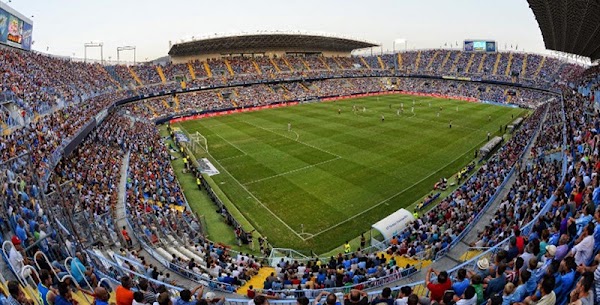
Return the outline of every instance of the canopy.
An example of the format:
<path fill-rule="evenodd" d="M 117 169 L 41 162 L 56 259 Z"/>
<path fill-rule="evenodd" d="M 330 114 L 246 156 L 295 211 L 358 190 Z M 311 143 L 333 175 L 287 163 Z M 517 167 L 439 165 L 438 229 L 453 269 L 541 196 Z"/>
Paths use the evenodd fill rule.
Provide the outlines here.
<path fill-rule="evenodd" d="M 376 223 L 372 225 L 372 228 L 380 232 L 383 236 L 385 240 L 389 240 L 395 235 L 399 233 L 411 223 L 415 220 L 413 214 L 406 209 L 402 208 L 390 215 Z"/>

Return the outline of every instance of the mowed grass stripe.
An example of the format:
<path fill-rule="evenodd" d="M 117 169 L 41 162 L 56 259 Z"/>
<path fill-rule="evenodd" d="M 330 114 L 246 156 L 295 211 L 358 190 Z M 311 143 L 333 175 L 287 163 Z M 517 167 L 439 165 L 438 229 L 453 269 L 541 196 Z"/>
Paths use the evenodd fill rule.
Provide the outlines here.
<path fill-rule="evenodd" d="M 245 186 L 266 207 L 262 207 L 226 175 L 213 176 L 228 196 L 246 216 L 254 226 L 276 246 L 324 252 L 358 235 L 373 223 L 400 208 L 410 204 L 431 190 L 433 183 L 441 177 L 449 177 L 472 159 L 474 148 L 486 141 L 486 131 L 497 132 L 499 125 L 512 122 L 511 114 L 517 116 L 522 110 L 479 104 L 436 99 L 395 96 L 352 100 L 340 102 L 303 105 L 187 122 L 182 125 L 189 131 L 198 130 L 209 139 L 209 149 L 240 182 L 269 178 Z M 404 192 L 366 213 L 307 241 L 298 238 L 264 210 L 269 209 L 296 232 L 319 233 L 402 191 Z M 367 106 L 367 113 L 352 114 L 352 104 Z M 408 117 L 413 99 L 421 103 L 415 107 L 415 118 Z M 245 156 L 214 134 L 216 133 L 249 155 Z M 396 116 L 396 109 L 404 102 L 405 115 Z M 325 162 L 334 158 L 323 151 L 342 156 L 339 160 Z M 286 126 L 290 122 L 295 133 L 289 133 Z M 385 114 L 385 123 L 380 122 L 381 113 Z M 446 126 L 453 119 L 453 129 Z M 440 105 L 444 108 L 437 118 Z M 295 141 L 298 134 L 299 140 L 307 146 Z M 488 123 L 488 115 L 492 115 L 492 121 Z M 319 149 L 309 149 L 308 144 Z M 410 189 L 406 188 L 420 181 Z"/>

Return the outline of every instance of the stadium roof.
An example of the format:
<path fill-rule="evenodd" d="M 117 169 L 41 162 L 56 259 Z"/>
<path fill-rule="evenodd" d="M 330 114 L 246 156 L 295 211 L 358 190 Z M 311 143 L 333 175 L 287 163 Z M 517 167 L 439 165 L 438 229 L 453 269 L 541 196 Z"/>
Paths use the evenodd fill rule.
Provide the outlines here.
<path fill-rule="evenodd" d="M 296 32 L 283 32 L 279 31 L 271 32 L 246 33 L 223 35 L 217 35 L 174 44 L 171 48 L 168 54 L 172 56 L 179 56 L 203 54 L 234 53 L 239 53 L 252 51 L 257 52 L 273 50 L 293 50 L 316 51 L 347 52 L 357 49 L 379 46 L 378 43 L 339 36 L 323 34 Z"/>
<path fill-rule="evenodd" d="M 530 6 L 537 20 L 542 33 L 546 48 L 558 51 L 589 57 L 593 60 L 600 59 L 600 0 L 528 0 Z"/>

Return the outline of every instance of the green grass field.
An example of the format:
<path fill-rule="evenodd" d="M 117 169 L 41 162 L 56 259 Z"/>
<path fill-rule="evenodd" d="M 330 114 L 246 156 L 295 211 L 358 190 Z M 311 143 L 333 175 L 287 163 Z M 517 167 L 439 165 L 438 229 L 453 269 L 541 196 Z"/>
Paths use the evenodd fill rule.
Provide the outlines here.
<path fill-rule="evenodd" d="M 212 178 L 252 225 L 276 247 L 292 248 L 307 253 L 311 250 L 318 254 L 330 250 L 368 230 L 372 224 L 401 208 L 409 206 L 431 191 L 433 184 L 441 178 L 452 176 L 473 159 L 474 151 L 487 142 L 487 133 L 497 134 L 500 126 L 508 124 L 527 111 L 518 109 L 452 100 L 396 95 L 309 104 L 189 121 L 176 125 L 191 134 L 199 132 L 207 138 L 210 155 L 205 154 L 221 172 Z M 404 103 L 404 113 L 398 116 L 396 111 Z M 411 113 L 412 101 L 416 101 L 415 112 Z M 355 114 L 352 110 L 354 104 L 361 110 Z M 288 122 L 293 128 L 288 132 Z"/>

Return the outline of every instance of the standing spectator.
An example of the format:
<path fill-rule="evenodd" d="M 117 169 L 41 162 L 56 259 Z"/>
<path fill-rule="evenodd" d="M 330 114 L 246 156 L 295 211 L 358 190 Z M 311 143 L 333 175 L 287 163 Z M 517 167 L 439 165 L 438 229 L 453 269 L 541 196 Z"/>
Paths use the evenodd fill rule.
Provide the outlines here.
<path fill-rule="evenodd" d="M 121 285 L 117 286 L 115 293 L 116 304 L 119 305 L 132 305 L 133 301 L 133 292 L 131 289 L 132 285 L 131 280 L 128 276 L 123 276 L 121 279 Z M 160 299 L 159 301 L 159 305 L 160 303 Z"/>
<path fill-rule="evenodd" d="M 126 229 L 126 225 L 125 227 L 124 225 L 121 232 L 124 239 L 129 247 L 132 247 L 133 245 L 132 240 L 128 233 Z"/>
<path fill-rule="evenodd" d="M 452 282 L 448 277 L 448 273 L 445 271 L 438 272 L 431 267 L 426 274 L 425 284 L 427 288 L 431 292 L 430 297 L 432 301 L 441 302 L 444 295 L 444 292 L 452 287 Z M 437 283 L 431 282 L 431 274 L 434 273 L 437 277 Z"/>

